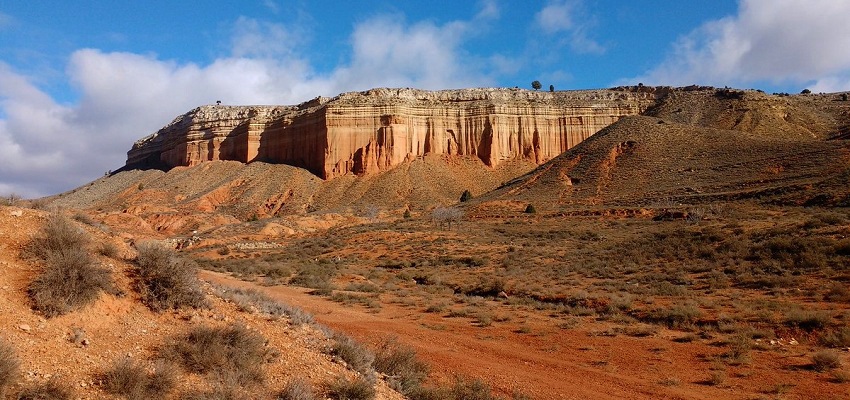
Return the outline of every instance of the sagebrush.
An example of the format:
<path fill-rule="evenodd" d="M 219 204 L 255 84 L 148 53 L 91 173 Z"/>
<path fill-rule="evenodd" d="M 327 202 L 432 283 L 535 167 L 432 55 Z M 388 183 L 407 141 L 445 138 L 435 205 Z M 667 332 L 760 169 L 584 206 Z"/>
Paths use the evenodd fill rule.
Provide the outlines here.
<path fill-rule="evenodd" d="M 197 268 L 191 261 L 178 257 L 174 249 L 157 242 L 143 242 L 137 246 L 138 255 L 136 261 L 138 268 L 139 282 L 138 287 L 144 302 L 152 309 L 158 311 L 186 307 L 197 308 L 205 306 L 205 299 L 196 275 Z"/>
<path fill-rule="evenodd" d="M 98 265 L 87 249 L 89 241 L 87 234 L 76 226 L 73 222 L 61 215 L 55 214 L 50 216 L 41 231 L 30 243 L 30 251 L 44 261 L 44 268 L 27 289 L 35 309 L 48 317 L 62 315 L 80 308 L 96 300 L 101 292 L 116 292 L 110 270 Z"/>

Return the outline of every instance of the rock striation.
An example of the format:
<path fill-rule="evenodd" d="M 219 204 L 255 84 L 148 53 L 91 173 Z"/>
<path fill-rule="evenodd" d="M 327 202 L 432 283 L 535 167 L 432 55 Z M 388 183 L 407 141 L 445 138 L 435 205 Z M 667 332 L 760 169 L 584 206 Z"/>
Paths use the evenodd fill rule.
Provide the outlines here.
<path fill-rule="evenodd" d="M 518 89 L 499 89 L 489 88 L 434 91 L 380 88 L 361 92 L 345 93 L 333 98 L 320 97 L 295 106 L 235 106 L 205 105 L 180 116 L 157 132 L 136 142 L 128 153 L 127 168 L 168 168 L 193 165 L 214 160 L 258 161 L 287 164 L 307 169 L 321 178 L 328 179 L 348 174 L 362 175 L 383 171 L 426 154 L 438 154 L 476 157 L 490 167 L 508 160 L 525 159 L 541 164 L 564 152 L 622 117 L 640 114 L 655 103 L 658 93 L 620 90 L 596 90 L 541 92 Z"/>

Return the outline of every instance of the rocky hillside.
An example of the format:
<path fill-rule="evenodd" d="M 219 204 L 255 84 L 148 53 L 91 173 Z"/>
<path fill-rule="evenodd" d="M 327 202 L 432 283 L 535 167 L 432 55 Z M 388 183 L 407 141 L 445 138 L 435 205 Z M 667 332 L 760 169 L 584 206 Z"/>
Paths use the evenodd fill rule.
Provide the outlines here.
<path fill-rule="evenodd" d="M 638 114 L 654 103 L 657 93 L 608 90 L 541 92 L 516 89 L 466 89 L 435 92 L 411 89 L 374 89 L 369 91 L 346 93 L 333 98 L 319 98 L 294 106 L 202 106 L 180 116 L 161 130 L 135 143 L 128 153 L 127 168 L 169 168 L 216 160 L 257 161 L 285 164 L 303 168 L 324 179 L 350 174 L 361 175 L 388 170 L 398 165 L 430 154 L 471 156 L 492 167 L 511 160 L 525 160 L 541 164 L 575 145 L 623 116 Z"/>
<path fill-rule="evenodd" d="M 58 315 L 35 310 L 33 284 L 49 270 L 50 261 L 44 262 L 27 250 L 33 237 L 38 237 L 50 220 L 45 212 L 0 205 L 0 352 L 0 398 L 278 398 L 292 380 L 298 379 L 318 393 L 333 391 L 336 383 L 363 375 L 330 353 L 335 340 L 326 328 L 315 325 L 307 314 L 265 298 L 199 282 L 206 305 L 197 309 L 190 307 L 152 311 L 141 292 L 135 263 L 127 259 L 135 257 L 135 250 L 100 226 L 82 217 L 76 218 L 86 223 L 71 221 L 69 233 L 81 237 L 88 252 L 93 255 L 89 268 L 103 272 L 104 281 L 111 281 L 111 287 L 88 301 Z M 245 341 L 229 343 L 231 356 L 254 357 L 250 380 L 241 375 L 229 377 L 223 368 L 218 374 L 200 370 L 167 351 L 202 332 L 215 333 L 217 328 L 239 333 Z M 375 385 L 379 399 L 403 399 L 378 376 Z M 216 352 L 217 335 L 206 337 L 204 352 Z M 252 345 L 255 353 L 239 353 Z M 174 365 L 156 362 L 164 357 Z M 34 396 L 49 391 L 54 394 L 46 397 Z M 58 390 L 70 397 L 55 397 Z M 11 397 L 16 393 L 35 397 Z M 233 366 L 224 361 L 221 368 Z M 72 292 L 83 288 L 79 284 Z M 70 275 L 64 280 L 77 279 Z"/>
<path fill-rule="evenodd" d="M 643 116 L 625 117 L 558 157 L 491 193 L 482 200 L 513 200 L 552 210 L 577 206 L 650 206 L 672 202 L 701 203 L 709 201 L 749 198 L 798 204 L 850 204 L 850 194 L 845 187 L 848 182 L 850 145 L 844 138 L 850 119 L 850 103 L 837 94 L 800 96 L 772 96 L 758 92 L 703 88 L 701 90 L 675 91 L 664 97 Z"/>

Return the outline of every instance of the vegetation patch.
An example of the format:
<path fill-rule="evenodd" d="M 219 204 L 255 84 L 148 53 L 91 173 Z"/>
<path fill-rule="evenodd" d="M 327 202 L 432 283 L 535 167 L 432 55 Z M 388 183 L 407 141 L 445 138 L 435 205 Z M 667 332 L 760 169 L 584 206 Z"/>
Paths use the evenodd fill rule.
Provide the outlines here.
<path fill-rule="evenodd" d="M 8 388 L 14 384 L 18 380 L 20 369 L 20 362 L 16 356 L 14 348 L 4 340 L 0 340 L 0 398 L 5 398 Z"/>
<path fill-rule="evenodd" d="M 153 310 L 160 311 L 185 307 L 196 308 L 205 306 L 205 299 L 196 275 L 197 268 L 193 262 L 178 257 L 173 249 L 157 242 L 142 242 L 137 248 L 138 252 L 137 261 L 139 281 L 137 286 L 145 304 Z"/>
<path fill-rule="evenodd" d="M 174 365 L 163 361 L 156 362 L 152 372 L 143 364 L 135 361 L 130 358 L 123 358 L 116 361 L 110 369 L 103 375 L 104 389 L 109 393 L 131 400 L 140 400 L 166 397 L 174 387 L 177 380 L 178 372 Z"/>
<path fill-rule="evenodd" d="M 332 337 L 333 341 L 333 345 L 330 349 L 330 354 L 339 358 L 344 361 L 353 370 L 359 372 L 362 376 L 371 381 L 374 380 L 374 370 L 373 363 L 375 358 L 372 352 L 352 338 L 342 333 L 334 333 Z"/>
<path fill-rule="evenodd" d="M 83 307 L 97 299 L 101 292 L 116 292 L 110 271 L 98 265 L 87 249 L 89 240 L 85 232 L 75 226 L 73 222 L 60 214 L 52 214 L 41 231 L 30 243 L 30 251 L 44 261 L 44 268 L 27 289 L 34 309 L 49 317 L 59 316 Z"/>
<path fill-rule="evenodd" d="M 242 385 L 262 382 L 264 377 L 262 367 L 272 357 L 272 352 L 265 346 L 265 340 L 260 334 L 239 325 L 230 325 L 222 327 L 199 326 L 192 329 L 185 335 L 173 339 L 163 348 L 162 356 L 167 359 L 178 360 L 181 365 L 190 372 L 205 374 L 215 374 L 223 381 L 232 381 Z"/>
<path fill-rule="evenodd" d="M 61 381 L 57 378 L 54 377 L 44 382 L 29 385 L 23 388 L 16 398 L 19 400 L 70 400 L 75 398 L 73 389 L 66 383 Z"/>
<path fill-rule="evenodd" d="M 362 377 L 356 377 L 358 378 L 350 379 L 340 378 L 330 384 L 328 390 L 330 397 L 337 400 L 370 400 L 375 399 L 376 392 L 372 383 Z"/>

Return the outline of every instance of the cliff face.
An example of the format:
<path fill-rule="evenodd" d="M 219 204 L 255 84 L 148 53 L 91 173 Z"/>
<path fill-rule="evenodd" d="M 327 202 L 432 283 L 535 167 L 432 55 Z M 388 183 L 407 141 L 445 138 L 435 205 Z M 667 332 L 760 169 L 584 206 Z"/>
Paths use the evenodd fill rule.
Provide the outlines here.
<path fill-rule="evenodd" d="M 491 167 L 505 160 L 526 159 L 542 164 L 624 116 L 639 114 L 655 103 L 656 93 L 603 90 L 555 92 L 537 92 L 515 89 L 468 89 L 431 92 L 411 89 L 374 89 L 366 92 L 345 93 L 334 98 L 318 98 L 296 106 L 202 106 L 179 117 L 156 133 L 136 142 L 128 154 L 127 166 L 136 167 L 162 167 L 189 166 L 212 160 L 262 161 L 287 164 L 304 168 L 325 179 L 352 173 L 360 175 L 386 170 L 406 161 L 429 154 L 463 155 L 476 157 Z"/>

